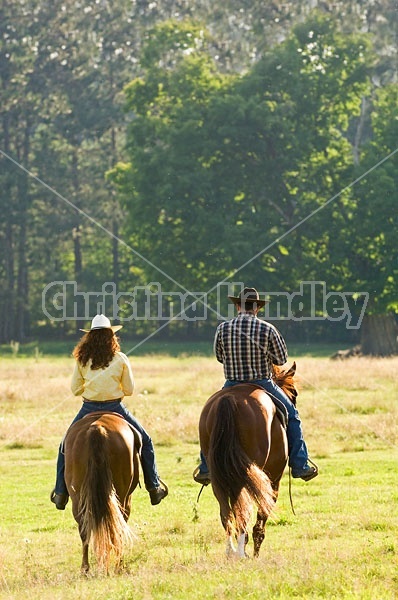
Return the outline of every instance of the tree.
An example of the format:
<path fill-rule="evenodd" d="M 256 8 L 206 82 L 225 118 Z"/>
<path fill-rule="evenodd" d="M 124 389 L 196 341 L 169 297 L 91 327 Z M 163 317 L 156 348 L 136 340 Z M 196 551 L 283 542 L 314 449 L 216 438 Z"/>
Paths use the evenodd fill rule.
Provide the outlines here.
<path fill-rule="evenodd" d="M 398 327 L 395 316 L 398 312 L 398 253 L 396 241 L 396 235 L 398 224 L 397 208 L 398 196 L 398 154 L 396 144 L 398 137 L 398 122 L 396 116 L 396 109 L 398 101 L 398 90 L 396 85 L 390 84 L 376 93 L 372 113 L 372 139 L 364 146 L 359 166 L 362 170 L 370 169 L 386 157 L 390 157 L 367 175 L 355 189 L 355 210 L 353 215 L 352 250 L 353 262 L 351 268 L 351 278 L 370 292 L 370 300 L 366 318 L 363 324 L 361 342 L 363 354 L 389 355 L 398 353 Z"/>
<path fill-rule="evenodd" d="M 344 191 L 329 208 L 285 236 L 290 228 L 353 180 L 352 151 L 359 170 L 366 165 L 372 131 L 373 99 L 365 83 L 366 66 L 375 87 L 383 88 L 396 77 L 394 46 L 394 0 L 364 3 L 357 0 L 318 3 L 324 19 L 311 15 L 308 3 L 226 0 L 223 4 L 200 0 L 193 5 L 182 0 L 146 3 L 123 0 L 83 5 L 76 0 L 39 3 L 35 0 L 12 0 L 0 9 L 1 147 L 5 153 L 0 162 L 2 222 L 0 226 L 0 309 L 0 340 L 25 339 L 42 331 L 41 295 L 45 282 L 77 279 L 82 290 L 98 290 L 106 279 L 126 288 L 156 279 L 167 281 L 168 289 L 207 289 L 236 271 L 240 280 L 265 281 L 264 289 L 296 289 L 299 279 L 323 272 L 338 290 L 351 275 L 351 263 L 344 254 L 358 200 L 352 189 Z M 126 126 L 129 130 L 128 166 L 113 171 L 126 193 L 122 207 L 114 187 L 104 180 L 104 172 L 112 168 L 123 154 Z M 363 37 L 355 39 L 354 32 L 365 32 L 365 38 L 374 37 L 374 60 L 370 60 Z M 132 101 L 123 113 L 122 87 L 133 78 L 137 80 L 127 89 Z M 84 212 L 86 217 L 40 183 L 39 178 Z M 201 23 L 194 25 L 184 20 L 195 12 Z M 46 322 L 46 327 L 54 332 L 60 325 Z M 109 237 L 90 218 L 110 232 Z M 153 32 L 154 23 L 164 23 Z"/>
<path fill-rule="evenodd" d="M 323 195 L 340 186 L 339 172 L 345 175 L 351 154 L 349 144 L 343 135 L 352 114 L 358 114 L 361 95 L 367 88 L 367 44 L 361 37 L 337 35 L 331 23 L 317 15 L 296 28 L 290 38 L 267 55 L 244 76 L 221 75 L 210 57 L 199 31 L 190 24 L 171 23 L 156 29 L 144 53 L 146 69 L 142 78 L 133 81 L 126 89 L 128 111 L 135 115 L 129 127 L 128 151 L 131 162 L 115 169 L 111 176 L 119 184 L 129 216 L 132 236 L 153 257 L 153 261 L 190 289 L 210 288 L 234 272 L 246 279 L 262 281 L 266 270 L 267 284 L 291 286 L 305 275 L 306 260 L 314 265 L 317 259 L 313 249 L 303 243 L 298 254 L 293 242 L 301 243 L 301 233 L 291 235 L 289 244 L 279 244 L 263 256 L 256 251 L 270 245 L 309 212 L 319 207 L 323 199 L 316 194 L 323 186 Z M 305 249 L 308 256 L 299 256 Z"/>
<path fill-rule="evenodd" d="M 123 201 L 130 214 L 130 229 L 133 242 L 138 241 L 142 253 L 150 257 L 153 264 L 157 264 L 175 280 L 180 279 L 183 271 L 185 287 L 192 289 L 207 281 L 214 269 L 214 256 L 208 260 L 216 239 L 219 225 L 217 206 L 218 200 L 210 188 L 209 171 L 205 156 L 208 132 L 203 121 L 214 91 L 222 88 L 224 79 L 216 70 L 209 56 L 201 50 L 206 41 L 201 28 L 188 23 L 180 24 L 171 22 L 162 25 L 152 33 L 143 52 L 142 65 L 145 69 L 144 76 L 133 81 L 126 89 L 127 109 L 134 117 L 129 127 L 128 147 L 131 163 L 119 166 L 110 176 L 123 188 Z M 159 271 L 147 267 L 147 278 L 158 277 Z M 193 239 L 202 239 L 201 247 L 191 243 Z M 201 252 L 208 244 L 208 254 Z"/>
<path fill-rule="evenodd" d="M 110 264 L 108 281 L 120 276 L 120 253 L 110 237 L 104 242 L 78 213 L 27 173 L 31 172 L 93 218 L 106 223 L 107 228 L 117 235 L 121 217 L 115 198 L 110 203 L 111 190 L 106 187 L 104 173 L 116 161 L 121 143 L 117 138 L 124 116 L 118 96 L 134 62 L 134 47 L 130 16 L 125 18 L 131 3 L 120 2 L 116 10 L 110 10 L 107 3 L 84 7 L 73 0 L 40 4 L 33 0 L 14 0 L 2 9 L 0 29 L 3 41 L 0 56 L 0 75 L 3 93 L 1 110 L 2 146 L 9 158 L 3 157 L 1 162 L 2 194 L 1 203 L 4 225 L 0 238 L 4 251 L 0 265 L 2 313 L 8 315 L 0 322 L 0 339 L 6 341 L 13 339 L 23 340 L 30 334 L 29 322 L 43 320 L 40 308 L 43 284 L 55 279 L 77 280 L 84 289 L 98 289 L 92 279 L 101 282 Z M 113 251 L 104 256 L 101 251 L 107 245 Z"/>
<path fill-rule="evenodd" d="M 32 200 L 32 192 L 27 172 L 31 166 L 31 147 L 34 128 L 40 108 L 40 99 L 31 86 L 31 76 L 34 65 L 34 51 L 35 47 L 32 22 L 25 7 L 17 7 L 12 5 L 2 8 L 0 31 L 1 39 L 0 64 L 0 77 L 2 93 L 1 121 L 5 153 L 1 160 L 1 177 L 4 184 L 4 193 L 1 199 L 1 209 L 4 217 L 1 235 L 5 258 L 1 274 L 3 282 L 1 300 L 2 315 L 6 315 L 0 326 L 0 338 L 20 340 L 25 340 L 29 330 L 29 309 L 28 255 L 30 234 L 28 215 Z M 10 163 L 5 156 L 14 156 L 14 164 Z M 18 163 L 24 164 L 25 170 L 15 168 Z M 19 21 L 17 18 L 18 8 L 22 8 Z"/>

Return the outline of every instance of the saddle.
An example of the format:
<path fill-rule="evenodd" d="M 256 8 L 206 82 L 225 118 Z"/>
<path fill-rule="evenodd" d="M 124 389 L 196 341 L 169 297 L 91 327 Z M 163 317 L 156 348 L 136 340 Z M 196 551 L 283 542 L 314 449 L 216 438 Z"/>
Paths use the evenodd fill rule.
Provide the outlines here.
<path fill-rule="evenodd" d="M 288 420 L 288 415 L 287 410 L 284 404 L 277 398 L 268 392 L 267 393 L 271 398 L 274 403 L 276 410 L 276 414 L 285 430 L 287 430 Z"/>
<path fill-rule="evenodd" d="M 285 430 L 287 430 L 288 420 L 288 415 L 287 410 L 284 404 L 276 397 L 262 387 L 262 386 L 255 384 L 249 384 L 266 392 L 267 395 L 269 395 L 275 406 L 276 410 L 276 414 L 281 423 Z"/>

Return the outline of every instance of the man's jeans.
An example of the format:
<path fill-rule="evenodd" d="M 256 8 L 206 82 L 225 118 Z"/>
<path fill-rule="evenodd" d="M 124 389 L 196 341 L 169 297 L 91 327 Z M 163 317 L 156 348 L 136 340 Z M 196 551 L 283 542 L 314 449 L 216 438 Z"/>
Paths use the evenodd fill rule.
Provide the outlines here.
<path fill-rule="evenodd" d="M 244 383 L 255 384 L 262 387 L 272 396 L 274 396 L 282 402 L 287 410 L 288 417 L 287 434 L 289 458 L 289 465 L 293 471 L 301 471 L 307 463 L 308 457 L 308 451 L 304 440 L 299 413 L 294 405 L 280 387 L 271 379 L 260 379 L 262 380 L 244 381 L 235 381 L 227 380 L 224 385 L 225 388 Z M 207 464 L 202 452 L 200 453 L 201 461 L 199 468 L 201 473 L 208 472 Z"/>
<path fill-rule="evenodd" d="M 157 471 L 153 444 L 149 435 L 141 425 L 129 411 L 122 402 L 118 401 L 108 402 L 102 402 L 84 401 L 80 410 L 72 422 L 71 425 L 85 416 L 90 413 L 98 411 L 114 412 L 122 416 L 141 434 L 142 438 L 141 463 L 144 476 L 145 487 L 148 490 L 154 489 L 160 485 L 159 477 Z M 57 476 L 55 490 L 56 494 L 68 494 L 64 478 L 65 462 L 65 457 L 63 453 L 63 440 L 59 448 L 57 463 Z"/>

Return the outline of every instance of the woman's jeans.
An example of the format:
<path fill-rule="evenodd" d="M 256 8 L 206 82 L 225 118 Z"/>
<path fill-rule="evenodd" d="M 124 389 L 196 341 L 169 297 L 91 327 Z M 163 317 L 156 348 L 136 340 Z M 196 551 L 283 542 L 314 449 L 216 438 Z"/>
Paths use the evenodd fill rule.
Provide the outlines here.
<path fill-rule="evenodd" d="M 289 460 L 289 465 L 293 471 L 300 471 L 306 466 L 308 458 L 308 451 L 303 436 L 301 421 L 297 409 L 280 387 L 271 379 L 260 379 L 262 380 L 244 381 L 235 381 L 227 380 L 224 385 L 224 388 L 231 387 L 238 384 L 245 383 L 255 384 L 260 386 L 266 390 L 270 395 L 275 397 L 281 401 L 286 408 L 288 416 L 287 433 Z M 209 472 L 202 452 L 201 451 L 201 463 L 199 467 L 200 472 Z"/>
<path fill-rule="evenodd" d="M 98 402 L 90 401 L 84 401 L 80 410 L 72 422 L 71 425 L 85 416 L 90 413 L 98 411 L 116 413 L 122 416 L 141 434 L 142 438 L 141 463 L 144 477 L 145 486 L 147 490 L 151 490 L 159 486 L 160 482 L 157 470 L 153 444 L 151 438 L 142 426 L 133 416 L 121 401 Z M 65 457 L 63 451 L 63 440 L 59 448 L 57 463 L 57 474 L 55 490 L 56 494 L 68 494 L 64 478 L 65 462 Z"/>

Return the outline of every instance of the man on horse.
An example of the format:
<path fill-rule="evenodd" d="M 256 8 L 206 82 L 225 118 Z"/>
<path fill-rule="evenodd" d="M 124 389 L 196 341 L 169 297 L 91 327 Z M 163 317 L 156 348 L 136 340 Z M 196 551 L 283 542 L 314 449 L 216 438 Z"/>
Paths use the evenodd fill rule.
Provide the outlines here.
<path fill-rule="evenodd" d="M 223 388 L 245 383 L 261 386 L 271 396 L 282 402 L 287 411 L 288 418 L 287 433 L 289 456 L 289 465 L 292 470 L 292 477 L 309 481 L 318 475 L 318 468 L 310 461 L 302 430 L 299 414 L 295 406 L 285 393 L 273 380 L 273 365 L 284 365 L 287 360 L 287 349 L 285 341 L 279 331 L 271 324 L 257 318 L 257 313 L 267 302 L 259 299 L 259 294 L 255 288 L 244 288 L 239 297 L 229 296 L 230 301 L 235 304 L 238 314 L 233 320 L 223 322 L 217 327 L 214 343 L 214 349 L 217 360 L 223 364 L 226 381 Z M 201 451 L 201 462 L 199 466 L 194 472 L 194 480 L 206 486 L 210 481 L 211 475 L 208 470 L 205 458 Z"/>

